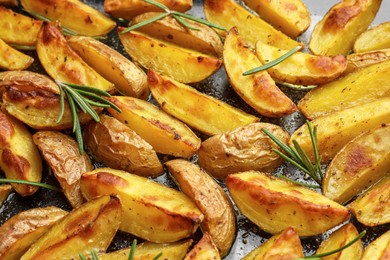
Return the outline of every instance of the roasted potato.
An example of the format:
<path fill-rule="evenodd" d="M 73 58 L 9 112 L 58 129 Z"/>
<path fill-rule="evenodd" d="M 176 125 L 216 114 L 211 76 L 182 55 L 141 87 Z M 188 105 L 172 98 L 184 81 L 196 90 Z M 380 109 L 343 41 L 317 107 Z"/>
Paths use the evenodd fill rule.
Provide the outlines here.
<path fill-rule="evenodd" d="M 75 140 L 67 135 L 54 131 L 38 131 L 33 136 L 34 143 L 37 145 L 43 156 L 60 184 L 65 196 L 73 207 L 77 208 L 86 201 L 82 196 L 80 189 L 80 179 L 82 174 L 93 169 L 90 159 L 86 153 L 82 155 L 79 154 L 78 146 Z"/>
<path fill-rule="evenodd" d="M 362 68 L 372 65 L 386 61 L 390 59 L 390 47 L 389 49 L 385 49 L 374 51 L 365 52 L 359 53 L 354 53 L 347 55 L 347 69 L 345 70 L 343 74 L 347 74 L 353 72 L 354 72 Z"/>
<path fill-rule="evenodd" d="M 84 129 L 84 137 L 86 145 L 97 160 L 103 162 L 106 166 L 126 171 L 146 177 L 151 176 L 155 177 L 163 173 L 163 168 L 152 146 L 139 136 L 134 131 L 118 120 L 112 117 L 105 115 L 100 115 L 100 122 L 91 121 Z"/>
<path fill-rule="evenodd" d="M 336 155 L 327 168 L 322 185 L 323 194 L 327 197 L 339 203 L 343 204 L 347 202 L 355 196 L 375 183 L 388 174 L 390 167 L 390 123 L 370 130 L 360 135 L 346 144 Z"/>
<path fill-rule="evenodd" d="M 77 54 L 81 56 L 84 61 L 106 79 L 115 84 L 117 90 L 125 95 L 131 96 L 143 99 L 145 99 L 149 96 L 149 92 L 146 75 L 141 69 L 117 51 L 93 38 L 80 36 L 73 36 L 68 37 L 67 41 L 70 46 Z"/>
<path fill-rule="evenodd" d="M 16 0 L 0 0 L 0 5 L 12 6 L 16 6 L 18 5 L 18 1 Z"/>
<path fill-rule="evenodd" d="M 8 184 L 3 184 L 5 185 L 0 185 L 0 206 L 2 205 L 7 198 L 9 194 L 12 190 L 12 186 Z"/>
<path fill-rule="evenodd" d="M 244 112 L 222 101 L 202 93 L 191 87 L 168 77 L 161 75 L 153 70 L 149 70 L 148 75 L 149 86 L 153 96 L 157 101 L 163 110 L 192 127 L 205 134 L 210 135 L 220 134 L 234 129 L 240 126 L 246 125 L 260 120 L 256 117 Z"/>
<path fill-rule="evenodd" d="M 209 234 L 219 251 L 221 256 L 227 255 L 234 241 L 236 231 L 235 216 L 233 207 L 228 197 L 221 187 L 216 183 L 214 179 L 194 164 L 188 161 L 178 159 L 169 161 L 166 164 L 169 171 L 179 185 L 181 190 L 189 197 L 192 199 L 204 215 L 204 219 L 201 224 L 202 231 Z"/>
<path fill-rule="evenodd" d="M 29 248 L 35 242 L 51 228 L 54 224 L 67 215 L 67 212 L 59 208 L 52 206 L 44 208 L 34 208 L 19 213 L 10 218 L 0 226 L 0 258 L 4 260 L 20 259 L 20 258 Z"/>
<path fill-rule="evenodd" d="M 283 160 L 280 156 L 273 152 L 272 149 L 280 150 L 276 144 L 261 131 L 262 127 L 268 130 L 285 143 L 288 143 L 289 135 L 285 130 L 278 126 L 268 123 L 254 123 L 236 129 L 227 133 L 213 136 L 208 139 L 203 141 L 197 153 L 199 165 L 216 178 L 221 179 L 225 179 L 228 174 L 235 173 L 242 171 L 253 170 L 268 172 L 272 171 L 282 164 Z"/>
<path fill-rule="evenodd" d="M 55 223 L 49 231 L 39 238 L 20 259 L 22 260 L 33 259 L 78 259 L 80 253 L 87 257 L 91 255 L 91 250 L 98 252 L 105 252 L 118 229 L 121 218 L 121 202 L 116 196 L 103 196 L 86 203 L 71 212 L 61 220 Z"/>
<path fill-rule="evenodd" d="M 279 233 L 273 236 L 259 247 L 253 250 L 241 260 L 246 260 L 265 259 L 263 260 L 272 259 L 289 259 L 304 258 L 303 251 L 300 239 L 294 228 L 288 227 Z"/>
<path fill-rule="evenodd" d="M 0 69 L 11 70 L 22 70 L 27 68 L 33 63 L 34 59 L 31 57 L 15 49 L 8 45 L 0 38 Z"/>
<path fill-rule="evenodd" d="M 197 151 L 200 145 L 201 141 L 186 125 L 170 116 L 150 103 L 142 100 L 129 97 L 115 96 L 109 99 L 123 111 L 120 113 L 113 109 L 108 108 L 109 113 L 117 119 L 132 129 L 155 149 L 156 152 L 180 157 L 189 158 Z"/>
<path fill-rule="evenodd" d="M 273 80 L 266 71 L 259 72 L 248 76 L 243 76 L 243 73 L 249 70 L 262 65 L 261 63 L 253 52 L 240 36 L 236 26 L 229 31 L 224 44 L 224 66 L 230 82 L 235 91 L 239 94 L 241 98 L 258 112 L 263 115 L 269 117 L 281 117 L 295 112 L 297 109 L 294 103 L 278 88 Z"/>
<path fill-rule="evenodd" d="M 373 20 L 381 4 L 382 0 L 351 0 L 347 1 L 341 1 L 334 5 L 314 28 L 310 39 L 309 46 L 310 51 L 317 55 L 332 56 L 341 54 L 346 55 L 352 48 L 355 41 L 360 34 L 366 30 Z"/>
<path fill-rule="evenodd" d="M 93 171 L 83 174 L 81 181 L 81 189 L 84 196 L 89 200 L 107 194 L 117 194 L 122 202 L 122 207 L 123 215 L 120 230 L 128 232 L 146 240 L 157 243 L 174 242 L 192 235 L 197 229 L 204 217 L 197 207 L 185 194 L 173 189 L 145 178 L 123 171 L 106 168 L 100 168 Z"/>
<path fill-rule="evenodd" d="M 222 63 L 220 59 L 197 51 L 180 47 L 171 43 L 156 39 L 140 32 L 132 31 L 122 34 L 125 28 L 119 26 L 118 30 L 120 40 L 126 51 L 132 58 L 136 62 L 146 69 L 153 69 L 178 81 L 184 83 L 193 83 L 201 81 L 210 76 L 219 69 Z"/>
<path fill-rule="evenodd" d="M 388 257 L 390 253 L 390 231 L 388 231 L 382 235 L 372 242 L 367 246 L 361 259 L 362 260 L 383 260 L 388 259 Z"/>
<path fill-rule="evenodd" d="M 212 238 L 211 237 L 208 233 L 204 233 L 203 236 L 199 242 L 188 252 L 184 258 L 184 260 L 220 260 L 221 258 L 218 249 L 214 243 Z"/>
<path fill-rule="evenodd" d="M 390 22 L 385 22 L 370 29 L 366 31 L 359 35 L 355 42 L 352 50 L 356 53 L 379 50 L 383 49 L 390 48 Z"/>
<path fill-rule="evenodd" d="M 242 213 L 262 229 L 267 232 L 273 234 L 280 232 L 289 226 L 293 227 L 300 236 L 310 236 L 320 234 L 346 221 L 350 216 L 349 210 L 335 202 L 316 192 L 298 185 L 258 172 L 250 171 L 229 175 L 226 179 L 226 184 L 234 201 Z"/>

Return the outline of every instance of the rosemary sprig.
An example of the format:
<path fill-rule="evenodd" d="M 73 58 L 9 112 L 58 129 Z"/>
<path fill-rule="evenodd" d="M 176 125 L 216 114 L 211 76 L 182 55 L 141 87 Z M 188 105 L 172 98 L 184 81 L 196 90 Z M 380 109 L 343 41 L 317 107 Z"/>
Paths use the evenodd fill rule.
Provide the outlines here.
<path fill-rule="evenodd" d="M 137 241 L 135 238 L 132 243 L 132 244 L 129 255 L 128 260 L 133 260 L 134 256 L 137 243 Z"/>
<path fill-rule="evenodd" d="M 28 45 L 12 44 L 8 44 L 12 47 L 18 50 L 25 51 L 31 51 L 36 50 L 36 46 L 35 45 L 33 46 Z"/>
<path fill-rule="evenodd" d="M 0 178 L 0 183 L 8 183 L 23 184 L 27 185 L 40 187 L 55 191 L 61 192 L 63 191 L 59 188 L 55 186 L 54 186 L 44 183 L 37 182 L 24 180 L 14 179 Z"/>
<path fill-rule="evenodd" d="M 291 56 L 302 48 L 301 46 L 297 46 L 292 49 L 278 58 L 267 63 L 263 65 L 247 71 L 242 74 L 243 76 L 247 76 L 258 72 L 266 70 L 277 65 L 285 60 Z"/>
<path fill-rule="evenodd" d="M 47 22 L 51 22 L 52 20 L 38 13 L 32 11 L 26 10 L 24 10 L 34 17 L 39 20 L 41 20 Z M 71 35 L 77 35 L 77 33 L 72 30 L 68 28 L 64 27 L 61 26 L 62 29 L 64 34 Z"/>

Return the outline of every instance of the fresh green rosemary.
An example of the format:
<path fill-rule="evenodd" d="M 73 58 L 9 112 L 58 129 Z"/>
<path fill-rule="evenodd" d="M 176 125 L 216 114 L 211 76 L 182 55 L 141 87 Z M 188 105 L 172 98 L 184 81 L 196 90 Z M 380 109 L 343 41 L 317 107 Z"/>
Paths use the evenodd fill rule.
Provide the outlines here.
<path fill-rule="evenodd" d="M 55 191 L 61 192 L 63 191 L 59 188 L 58 187 L 43 183 L 31 181 L 25 180 L 14 179 L 0 178 L 0 183 L 9 183 L 22 184 L 27 185 L 40 187 Z"/>
<path fill-rule="evenodd" d="M 135 251 L 136 249 L 137 241 L 135 238 L 132 243 L 132 244 L 129 255 L 128 260 L 133 260 Z"/>

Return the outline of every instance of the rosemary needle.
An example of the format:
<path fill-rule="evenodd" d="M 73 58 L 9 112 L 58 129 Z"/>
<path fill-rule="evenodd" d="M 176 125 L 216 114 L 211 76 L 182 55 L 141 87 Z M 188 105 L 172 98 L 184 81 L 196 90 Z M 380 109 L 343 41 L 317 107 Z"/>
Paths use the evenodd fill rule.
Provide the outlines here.
<path fill-rule="evenodd" d="M 22 184 L 27 185 L 40 187 L 55 191 L 62 192 L 62 191 L 60 188 L 44 183 L 37 182 L 25 180 L 14 179 L 0 178 L 0 183 L 9 183 Z"/>
<path fill-rule="evenodd" d="M 135 238 L 132 243 L 132 244 L 129 255 L 128 260 L 133 260 L 136 248 L 137 242 L 137 241 Z"/>

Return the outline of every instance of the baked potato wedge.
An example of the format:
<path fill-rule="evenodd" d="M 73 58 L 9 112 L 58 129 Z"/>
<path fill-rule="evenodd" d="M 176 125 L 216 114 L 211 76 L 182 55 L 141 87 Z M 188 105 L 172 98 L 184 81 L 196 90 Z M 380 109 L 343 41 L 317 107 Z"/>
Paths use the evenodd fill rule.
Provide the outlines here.
<path fill-rule="evenodd" d="M 390 20 L 389 22 L 385 22 L 376 26 L 375 26 L 359 35 L 355 42 L 352 50 L 356 53 L 379 50 L 384 49 L 390 48 Z"/>
<path fill-rule="evenodd" d="M 301 186 L 265 174 L 260 172 L 250 171 L 229 175 L 226 179 L 226 184 L 234 201 L 242 213 L 249 219 L 266 232 L 273 234 L 280 232 L 289 227 L 293 227 L 300 236 L 310 236 L 320 234 L 346 221 L 350 216 L 349 210 L 335 202 L 316 192 Z"/>
<path fill-rule="evenodd" d="M 115 118 L 102 114 L 100 117 L 100 122 L 91 121 L 84 129 L 84 138 L 86 145 L 95 158 L 109 167 L 127 171 L 145 177 L 155 177 L 163 173 L 163 168 L 152 146 L 149 144 L 131 129 Z"/>
<path fill-rule="evenodd" d="M 285 82 L 300 85 L 315 85 L 327 83 L 339 77 L 345 70 L 347 66 L 347 61 L 344 55 L 338 55 L 333 57 L 323 56 L 317 56 L 301 52 L 297 52 L 281 63 L 266 70 L 271 76 L 274 79 L 278 82 Z M 264 64 L 278 58 L 289 51 L 266 44 L 260 41 L 256 42 L 256 54 L 260 61 Z"/>
<path fill-rule="evenodd" d="M 224 43 L 224 51 L 223 53 L 225 69 L 231 84 L 234 89 L 244 101 L 262 115 L 269 117 L 281 117 L 295 112 L 297 109 L 295 105 L 276 85 L 274 81 L 266 71 L 262 71 L 248 76 L 243 76 L 244 72 L 262 65 L 254 53 L 244 41 L 241 37 L 236 27 L 230 29 Z"/>
<path fill-rule="evenodd" d="M 221 256 L 227 255 L 235 239 L 236 227 L 234 209 L 227 195 L 214 179 L 196 165 L 188 161 L 180 159 L 177 159 L 166 162 L 166 166 L 173 177 L 180 187 L 181 191 L 185 193 L 188 197 L 192 199 L 204 215 L 204 219 L 201 224 L 202 231 L 207 232 L 218 249 Z M 206 241 L 209 239 L 205 237 Z"/>
<path fill-rule="evenodd" d="M 161 9 L 149 4 L 142 0 L 104 0 L 104 8 L 105 12 L 110 14 L 112 16 L 118 18 L 122 18 L 130 20 L 135 16 L 147 12 L 154 12 L 161 11 Z M 169 8 L 169 9 L 181 12 L 185 12 L 192 8 L 192 0 L 156 0 L 163 4 Z"/>
<path fill-rule="evenodd" d="M 214 177 L 218 179 L 224 179 L 230 174 L 243 171 L 254 170 L 266 172 L 271 172 L 283 163 L 284 160 L 278 155 L 271 150 L 274 149 L 281 150 L 268 136 L 263 133 L 261 129 L 265 128 L 287 144 L 289 139 L 289 134 L 282 128 L 276 125 L 268 123 L 253 123 L 243 127 L 239 127 L 232 131 L 219 135 L 215 135 L 204 141 L 202 143 L 197 153 L 199 165 Z"/>
<path fill-rule="evenodd" d="M 8 184 L 3 184 L 5 185 L 0 185 L 0 206 L 2 205 L 7 198 L 8 196 L 12 190 L 12 186 Z"/>
<path fill-rule="evenodd" d="M 60 21 L 62 27 L 70 30 L 76 34 L 90 36 L 99 36 L 106 35 L 115 27 L 116 23 L 97 10 L 79 0 L 20 0 L 21 4 L 24 10 L 30 13 L 43 16 L 52 21 Z"/>
<path fill-rule="evenodd" d="M 222 64 L 221 60 L 215 57 L 192 50 L 177 46 L 171 43 L 159 40 L 137 31 L 132 31 L 122 34 L 125 28 L 119 26 L 118 30 L 120 40 L 126 51 L 132 58 L 136 62 L 146 69 L 153 69 L 178 81 L 184 83 L 193 83 L 201 81 L 210 76 L 219 69 Z"/>
<path fill-rule="evenodd" d="M 347 68 L 344 72 L 343 75 L 354 72 L 362 68 L 379 63 L 386 61 L 390 59 L 390 47 L 389 49 L 385 49 L 373 51 L 358 53 L 354 53 L 347 55 Z"/>
<path fill-rule="evenodd" d="M 367 226 L 376 226 L 388 223 L 390 222 L 390 209 L 389 205 L 390 189 L 390 176 L 387 176 L 380 181 L 367 191 L 361 195 L 350 204 L 348 206 L 359 222 Z"/>
<path fill-rule="evenodd" d="M 329 114 L 315 119 L 311 121 L 312 127 L 317 126 L 317 140 L 319 153 L 323 162 L 329 162 L 341 149 L 345 145 L 354 138 L 364 132 L 381 125 L 390 123 L 390 97 L 384 97 L 368 103 L 338 111 Z M 314 160 L 314 156 L 312 144 L 309 132 L 306 125 L 303 125 L 293 133 L 289 141 L 296 140 L 308 155 L 310 159 Z"/>
<path fill-rule="evenodd" d="M 388 231 L 382 235 L 368 245 L 365 250 L 361 259 L 362 260 L 374 260 L 387 259 L 390 253 L 390 231 Z"/>
<path fill-rule="evenodd" d="M 16 0 L 0 0 L 0 5 L 11 6 L 16 6 L 18 5 L 18 1 Z"/>
<path fill-rule="evenodd" d="M 139 99 L 128 97 L 118 96 L 114 96 L 109 99 L 123 111 L 120 113 L 113 109 L 109 108 L 107 109 L 111 115 L 129 127 L 133 130 L 154 148 L 156 152 L 180 157 L 189 158 L 197 151 L 200 145 L 201 141 L 186 125 L 170 116 L 152 104 Z"/>
<path fill-rule="evenodd" d="M 143 70 L 142 70 L 128 59 L 118 52 L 106 45 L 91 37 L 79 36 L 72 36 L 67 38 L 67 41 L 70 46 L 85 62 L 106 79 L 115 84 L 118 91 L 125 95 L 145 99 L 149 96 L 149 88 L 148 88 L 146 75 Z"/>
<path fill-rule="evenodd" d="M 86 203 L 71 212 L 59 221 L 55 223 L 49 231 L 39 238 L 20 259 L 22 260 L 33 259 L 78 259 L 80 253 L 87 257 L 91 256 L 91 250 L 98 252 L 105 252 L 118 229 L 121 218 L 121 202 L 116 196 L 103 196 Z"/>
<path fill-rule="evenodd" d="M 11 70 L 22 70 L 26 69 L 33 63 L 34 59 L 31 57 L 13 48 L 7 44 L 0 38 L 0 69 Z"/>
<path fill-rule="evenodd" d="M 381 4 L 382 0 L 351 0 L 347 1 L 341 1 L 334 5 L 326 14 L 315 26 L 310 39 L 309 48 L 313 54 L 326 56 L 345 55 L 351 50 L 357 37 L 367 29 L 373 20 Z"/>
<path fill-rule="evenodd" d="M 25 125 L 15 118 L 0 109 L 0 167 L 4 172 L 7 179 L 16 179 L 40 182 L 42 175 L 42 162 L 38 150 L 33 141 L 32 135 L 25 126 Z M 19 195 L 23 196 L 27 196 L 31 195 L 37 191 L 39 187 L 19 184 L 12 184 L 12 186 Z"/>
<path fill-rule="evenodd" d="M 67 212 L 59 208 L 52 206 L 48 207 L 42 208 L 33 208 L 19 213 L 10 218 L 0 226 L 0 249 L 0 259 L 7 260 L 19 259 L 29 248 L 36 241 L 51 228 L 54 224 L 67 215 Z"/>
<path fill-rule="evenodd" d="M 322 191 L 325 196 L 339 203 L 344 204 L 361 192 L 377 182 L 389 173 L 390 165 L 390 124 L 386 124 L 372 129 L 358 136 L 346 144 L 335 156 L 327 168 L 322 184 Z"/>
<path fill-rule="evenodd" d="M 273 236 L 264 243 L 259 247 L 253 250 L 241 260 L 270 259 L 291 259 L 302 258 L 304 257 L 303 250 L 299 236 L 296 232 L 294 228 L 288 227 L 281 232 Z"/>
<path fill-rule="evenodd" d="M 69 136 L 57 131 L 38 131 L 33 136 L 34 143 L 38 146 L 39 150 L 51 169 L 59 183 L 62 189 L 64 194 L 74 209 L 82 205 L 85 201 L 80 190 L 80 179 L 82 174 L 93 169 L 90 159 L 86 153 L 82 155 L 79 154 L 78 146 L 75 140 Z"/>
<path fill-rule="evenodd" d="M 260 120 L 258 118 L 215 98 L 202 93 L 198 91 L 194 88 L 162 75 L 151 69 L 148 73 L 148 83 L 153 96 L 157 101 L 162 109 L 171 115 L 177 118 L 193 128 L 205 134 L 210 135 L 220 134 L 234 129 Z"/>
<path fill-rule="evenodd" d="M 121 223 L 120 230 L 127 232 L 149 241 L 158 243 L 175 242 L 181 239 L 189 237 L 196 231 L 204 216 L 194 203 L 183 193 L 145 178 L 123 171 L 106 168 L 100 168 L 93 171 L 83 174 L 81 181 L 81 189 L 84 196 L 89 200 L 107 194 L 117 194 L 122 202 L 122 210 L 123 214 Z"/>
<path fill-rule="evenodd" d="M 97 88 L 109 92 L 114 92 L 115 89 L 113 84 L 105 79 L 83 61 L 79 55 L 70 48 L 65 38 L 57 27 L 55 23 L 45 23 L 38 34 L 37 43 L 37 51 L 40 62 L 48 74 L 54 79 L 63 82 L 84 85 Z"/>
<path fill-rule="evenodd" d="M 211 237 L 208 233 L 204 233 L 203 236 L 199 242 L 188 252 L 184 258 L 184 260 L 203 260 L 207 259 L 214 260 L 220 260 L 221 258 L 218 249 L 214 243 L 212 238 Z"/>

